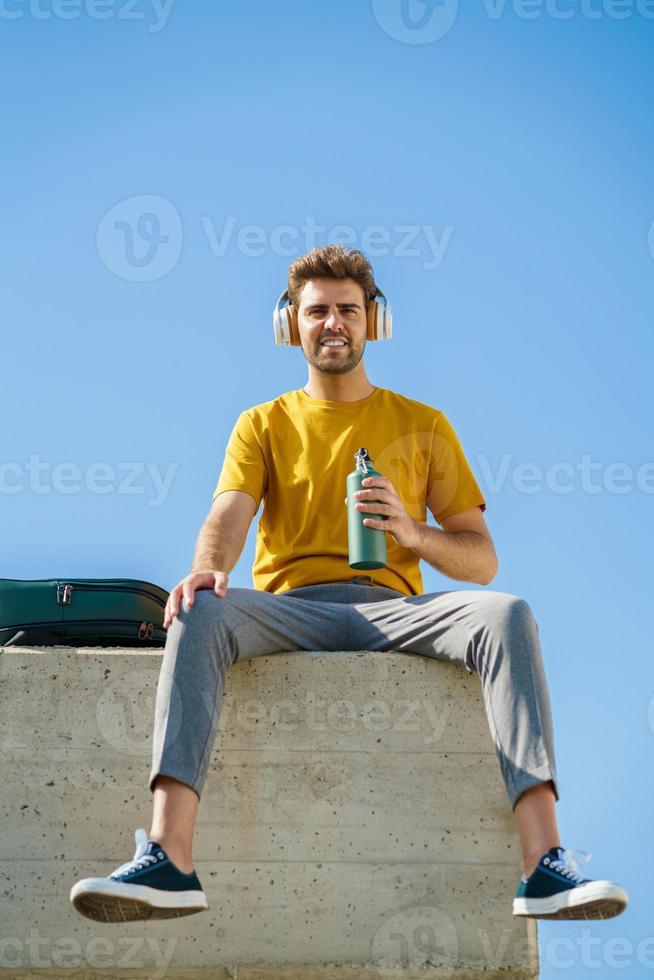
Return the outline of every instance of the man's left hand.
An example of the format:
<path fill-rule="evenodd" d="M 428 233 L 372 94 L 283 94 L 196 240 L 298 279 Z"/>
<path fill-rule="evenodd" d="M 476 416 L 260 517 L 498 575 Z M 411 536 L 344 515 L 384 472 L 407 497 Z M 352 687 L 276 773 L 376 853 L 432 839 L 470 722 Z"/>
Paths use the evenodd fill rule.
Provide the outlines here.
<path fill-rule="evenodd" d="M 366 517 L 363 522 L 365 526 L 390 532 L 398 545 L 412 549 L 416 549 L 419 539 L 419 522 L 413 519 L 407 512 L 397 492 L 389 478 L 381 476 L 365 477 L 362 482 L 362 489 L 354 495 L 357 502 L 355 506 L 358 511 L 375 513 L 385 515 L 383 520 Z M 371 499 L 380 503 L 370 503 Z"/>

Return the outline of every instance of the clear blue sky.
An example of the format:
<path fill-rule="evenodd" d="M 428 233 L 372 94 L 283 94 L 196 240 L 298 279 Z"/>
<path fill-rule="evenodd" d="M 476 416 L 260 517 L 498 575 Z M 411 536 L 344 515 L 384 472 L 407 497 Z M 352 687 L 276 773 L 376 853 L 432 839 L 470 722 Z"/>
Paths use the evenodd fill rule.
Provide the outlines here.
<path fill-rule="evenodd" d="M 366 250 L 396 313 L 392 343 L 369 344 L 364 359 L 370 380 L 447 412 L 488 500 L 487 521 L 496 542 L 501 568 L 491 587 L 529 600 L 539 624 L 554 713 L 561 800 L 558 808 L 563 845 L 592 851 L 589 874 L 621 881 L 632 895 L 627 913 L 606 923 L 540 923 L 542 977 L 654 976 L 654 936 L 651 914 L 654 711 L 650 628 L 653 474 L 651 378 L 654 275 L 653 9 L 627 0 L 436 3 L 390 1 L 230 0 L 160 4 L 107 0 L 102 20 L 89 0 L 58 8 L 45 0 L 6 0 L 1 20 L 3 292 L 2 577 L 138 577 L 171 588 L 188 570 L 197 531 L 207 513 L 229 433 L 240 411 L 307 382 L 303 352 L 274 347 L 270 314 L 292 258 L 350 227 L 354 243 Z M 255 523 L 230 585 L 251 587 Z M 422 563 L 425 592 L 463 587 Z"/>

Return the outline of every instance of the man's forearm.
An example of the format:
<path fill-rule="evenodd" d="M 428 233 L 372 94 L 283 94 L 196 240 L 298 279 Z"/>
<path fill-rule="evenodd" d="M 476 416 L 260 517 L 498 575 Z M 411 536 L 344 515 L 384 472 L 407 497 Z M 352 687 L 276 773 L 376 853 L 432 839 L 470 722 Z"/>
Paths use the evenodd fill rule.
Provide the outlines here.
<path fill-rule="evenodd" d="M 237 562 L 245 543 L 240 534 L 236 532 L 227 520 L 214 517 L 206 521 L 199 533 L 192 563 L 191 572 L 203 571 L 217 569 L 229 573 Z"/>
<path fill-rule="evenodd" d="M 448 532 L 417 521 L 418 543 L 412 548 L 420 557 L 433 567 L 452 579 L 486 585 L 490 583 L 497 572 L 498 564 L 494 546 L 481 534 L 471 531 Z"/>

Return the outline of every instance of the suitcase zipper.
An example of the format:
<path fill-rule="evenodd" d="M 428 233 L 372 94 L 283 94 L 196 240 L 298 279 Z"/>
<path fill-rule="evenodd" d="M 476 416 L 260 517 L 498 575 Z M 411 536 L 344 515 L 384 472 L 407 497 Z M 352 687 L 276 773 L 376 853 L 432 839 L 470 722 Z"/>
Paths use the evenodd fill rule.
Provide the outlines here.
<path fill-rule="evenodd" d="M 143 595 L 155 601 L 165 609 L 166 602 L 147 590 L 135 588 L 127 586 L 107 585 L 103 585 L 83 583 L 57 583 L 57 603 L 65 605 L 70 605 L 72 601 L 72 594 L 73 590 L 90 591 L 128 592 L 132 594 L 138 594 Z"/>
<path fill-rule="evenodd" d="M 123 619 L 93 619 L 91 620 L 78 620 L 66 625 L 72 626 L 99 625 L 111 624 L 114 625 L 127 625 L 138 626 L 137 634 L 140 639 L 152 639 L 154 635 L 155 624 Z M 1 635 L 12 630 L 16 630 L 21 629 L 28 633 L 40 629 L 51 629 L 54 631 L 61 628 L 63 622 L 59 621 L 45 621 L 47 622 L 30 623 L 27 627 L 23 624 L 4 627 L 0 630 L 0 646 L 2 646 Z"/>

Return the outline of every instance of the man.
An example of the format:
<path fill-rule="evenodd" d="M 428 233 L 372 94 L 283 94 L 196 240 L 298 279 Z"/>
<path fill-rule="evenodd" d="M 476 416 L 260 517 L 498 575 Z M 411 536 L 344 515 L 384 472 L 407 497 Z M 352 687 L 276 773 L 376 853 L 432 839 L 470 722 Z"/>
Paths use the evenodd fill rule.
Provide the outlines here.
<path fill-rule="evenodd" d="M 524 871 L 513 904 L 513 914 L 532 917 L 598 919 L 621 914 L 629 898 L 615 882 L 584 879 L 573 852 L 561 847 L 555 812 L 558 795 L 550 704 L 535 619 L 526 601 L 498 591 L 459 590 L 422 594 L 421 558 L 450 578 L 486 586 L 493 580 L 499 563 L 483 514 L 487 506 L 452 426 L 441 411 L 370 383 L 363 362 L 370 304 L 378 292 L 369 262 L 360 252 L 332 244 L 301 257 L 289 269 L 288 294 L 308 369 L 307 385 L 242 413 L 233 429 L 210 512 L 200 532 L 190 573 L 170 592 L 163 625 L 169 629 L 157 694 L 150 788 L 155 796 L 150 834 L 138 830 L 136 856 L 106 878 L 83 879 L 71 889 L 71 901 L 82 914 L 103 921 L 170 917 L 207 909 L 207 901 L 193 867 L 192 835 L 219 718 L 226 669 L 237 660 L 286 650 L 393 650 L 445 659 L 479 674 L 489 724 L 520 836 Z M 356 508 L 384 518 L 362 518 L 369 527 L 387 532 L 387 563 L 372 576 L 354 575 L 348 563 L 347 520 L 340 495 L 357 450 L 364 445 L 382 476 L 365 478 Z M 252 518 L 265 500 L 257 538 L 252 589 L 228 588 L 228 578 L 241 553 Z M 441 528 L 426 524 L 427 505 Z"/>

